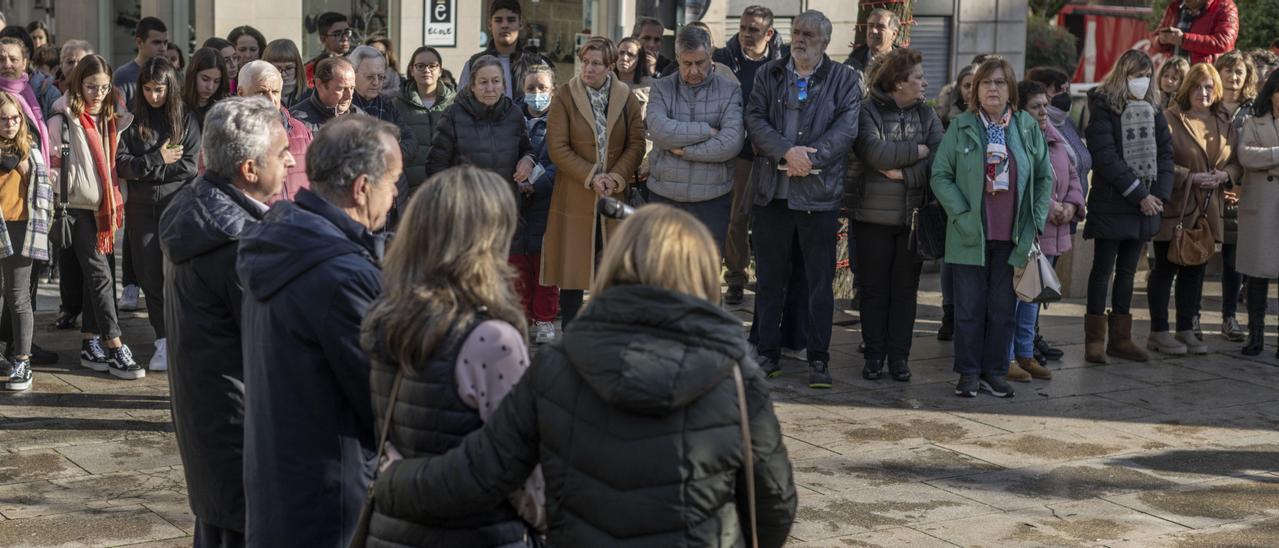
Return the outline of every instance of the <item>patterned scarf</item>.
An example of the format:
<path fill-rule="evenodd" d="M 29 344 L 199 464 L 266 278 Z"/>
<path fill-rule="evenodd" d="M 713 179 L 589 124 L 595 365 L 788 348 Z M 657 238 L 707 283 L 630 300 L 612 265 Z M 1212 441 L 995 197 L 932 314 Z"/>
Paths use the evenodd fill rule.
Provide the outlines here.
<path fill-rule="evenodd" d="M 1006 131 L 1010 121 L 1012 112 L 1010 108 L 1006 108 L 999 120 L 995 121 L 990 120 L 984 110 L 979 109 L 979 116 L 986 129 L 988 142 L 985 157 L 985 169 L 986 193 L 992 194 L 1010 190 L 1008 158 L 1008 153 L 1006 141 Z"/>
<path fill-rule="evenodd" d="M 611 73 L 602 87 L 598 91 L 582 82 L 586 89 L 594 117 L 597 152 L 597 164 L 603 168 L 607 158 L 607 116 L 612 80 Z"/>
<path fill-rule="evenodd" d="M 39 261 L 47 261 L 50 257 L 49 253 L 48 236 L 53 200 L 53 192 L 47 169 L 40 155 L 33 154 L 28 157 L 31 167 L 25 176 L 28 178 L 28 214 L 26 235 L 23 242 L 11 242 L 4 220 L 0 220 L 0 257 L 5 258 L 12 256 L 19 251 L 13 247 L 21 244 L 20 255 Z"/>
<path fill-rule="evenodd" d="M 1124 162 L 1131 169 L 1144 185 L 1148 188 L 1155 182 L 1158 172 L 1157 159 L 1158 149 L 1155 137 L 1155 108 L 1148 102 L 1141 100 L 1129 100 L 1121 116 L 1121 147 Z"/>
<path fill-rule="evenodd" d="M 115 232 L 122 227 L 123 209 L 123 200 L 119 191 L 119 186 L 114 177 L 117 148 L 116 133 L 116 122 L 114 118 L 107 122 L 105 135 L 100 132 L 93 117 L 86 112 L 80 112 L 80 119 L 99 183 L 102 197 L 96 214 L 97 234 L 96 250 L 100 253 L 108 254 L 113 252 Z M 104 150 L 105 145 L 110 150 Z"/>

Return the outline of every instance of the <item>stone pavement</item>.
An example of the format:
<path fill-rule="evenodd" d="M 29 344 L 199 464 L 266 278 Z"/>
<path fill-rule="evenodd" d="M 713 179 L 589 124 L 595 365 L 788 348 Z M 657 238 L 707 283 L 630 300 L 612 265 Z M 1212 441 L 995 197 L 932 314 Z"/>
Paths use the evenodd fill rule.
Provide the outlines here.
<path fill-rule="evenodd" d="M 1279 546 L 1279 361 L 1274 358 L 1273 334 L 1264 356 L 1247 360 L 1210 328 L 1220 324 L 1220 315 L 1204 312 L 1212 355 L 1139 364 L 1086 365 L 1082 361 L 1082 304 L 1076 300 L 1051 306 L 1044 314 L 1044 334 L 1067 351 L 1052 380 L 1016 385 L 1017 398 L 963 400 L 953 396 L 948 345 L 933 338 L 939 315 L 936 275 L 925 275 L 912 364 L 915 376 L 911 383 L 861 380 L 857 325 L 837 325 L 833 348 L 834 390 L 808 390 L 803 362 L 785 360 L 786 374 L 774 381 L 774 398 L 795 470 L 801 505 L 790 543 L 796 546 Z M 0 395 L 0 491 L 0 546 L 190 546 L 193 519 L 187 508 L 182 474 L 170 424 L 165 374 L 152 373 L 140 381 L 124 381 L 77 367 L 75 335 L 45 330 L 51 314 L 38 313 L 37 342 L 62 354 L 62 364 L 38 368 L 32 392 Z M 122 326 L 140 361 L 150 359 L 150 331 L 142 314 L 127 314 Z M 41 310 L 55 309 L 50 293 L 40 298 Z M 1209 297 L 1204 309 L 1217 310 L 1220 301 Z M 1135 330 L 1144 339 L 1146 325 L 1142 320 Z"/>

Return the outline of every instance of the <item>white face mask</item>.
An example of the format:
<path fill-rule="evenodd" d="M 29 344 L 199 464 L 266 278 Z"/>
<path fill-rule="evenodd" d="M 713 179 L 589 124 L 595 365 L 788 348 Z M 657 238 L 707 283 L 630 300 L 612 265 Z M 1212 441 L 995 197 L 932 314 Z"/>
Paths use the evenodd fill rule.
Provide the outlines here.
<path fill-rule="evenodd" d="M 1151 77 L 1142 77 L 1138 78 L 1130 78 L 1127 83 L 1129 94 L 1133 97 L 1141 99 L 1145 98 L 1150 86 L 1151 81 Z"/>

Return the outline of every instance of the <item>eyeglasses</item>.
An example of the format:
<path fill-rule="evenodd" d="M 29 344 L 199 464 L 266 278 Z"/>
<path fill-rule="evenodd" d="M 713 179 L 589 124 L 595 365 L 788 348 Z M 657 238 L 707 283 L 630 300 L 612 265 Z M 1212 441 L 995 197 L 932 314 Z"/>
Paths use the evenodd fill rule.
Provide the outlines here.
<path fill-rule="evenodd" d="M 112 84 L 98 85 L 85 84 L 84 88 L 88 93 L 96 95 L 105 95 L 112 89 Z"/>
<path fill-rule="evenodd" d="M 0 125 L 8 126 L 9 125 L 16 125 L 20 124 L 21 120 L 21 115 L 15 115 L 13 116 L 0 116 Z"/>
<path fill-rule="evenodd" d="M 348 28 L 341 30 L 332 32 L 325 35 L 336 39 L 349 39 L 353 37 L 356 32 L 352 29 Z"/>
<path fill-rule="evenodd" d="M 385 82 L 388 78 L 386 74 L 372 74 L 367 76 L 366 75 L 366 79 L 373 82 Z"/>
<path fill-rule="evenodd" d="M 293 75 L 296 73 L 296 66 L 292 64 L 287 65 L 274 65 L 280 73 L 281 71 L 282 76 Z"/>
<path fill-rule="evenodd" d="M 417 63 L 412 65 L 412 69 L 417 72 L 435 71 L 439 71 L 441 69 L 441 65 L 438 63 L 432 63 L 428 64 L 424 63 Z"/>
<path fill-rule="evenodd" d="M 994 80 L 989 79 L 983 80 L 978 84 L 982 87 L 988 87 L 1005 88 L 1008 84 L 1007 80 L 1001 79 Z"/>
<path fill-rule="evenodd" d="M 808 101 L 809 83 L 809 78 L 802 78 L 797 81 L 798 91 L 797 95 L 798 101 L 802 103 Z"/>

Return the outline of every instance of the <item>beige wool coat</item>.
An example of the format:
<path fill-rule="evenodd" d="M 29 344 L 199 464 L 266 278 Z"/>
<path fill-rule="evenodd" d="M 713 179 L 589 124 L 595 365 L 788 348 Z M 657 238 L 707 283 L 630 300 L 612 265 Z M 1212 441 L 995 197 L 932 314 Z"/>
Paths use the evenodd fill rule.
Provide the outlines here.
<path fill-rule="evenodd" d="M 1165 110 L 1173 143 L 1175 168 L 1173 192 L 1170 200 L 1164 204 L 1160 230 L 1154 237 L 1154 241 L 1171 241 L 1180 217 L 1188 227 L 1192 224 L 1202 207 L 1204 199 L 1208 192 L 1191 184 L 1189 180 L 1191 174 L 1217 169 L 1229 172 L 1231 181 L 1238 181 L 1242 172 L 1233 156 L 1234 134 L 1229 115 L 1221 108 L 1214 109 L 1215 116 L 1207 122 L 1201 122 L 1194 119 L 1177 104 Z M 1216 242 L 1223 242 L 1224 226 L 1222 218 L 1224 211 L 1223 187 L 1213 190 L 1207 209 L 1209 224 Z M 1182 217 L 1183 202 L 1187 192 L 1191 192 Z"/>
<path fill-rule="evenodd" d="M 611 85 L 607 117 L 607 152 L 605 166 L 596 166 L 596 135 L 594 118 L 586 88 L 578 76 L 557 89 L 548 111 L 546 146 L 551 160 L 558 169 L 555 181 L 541 258 L 541 283 L 565 289 L 588 289 L 594 276 L 596 227 L 599 217 L 596 213 L 597 194 L 590 188 L 591 179 L 599 172 L 607 173 L 619 188 L 613 197 L 621 199 L 622 191 L 633 178 L 645 153 L 645 127 L 642 118 L 643 108 L 625 83 L 614 78 Z M 607 226 L 600 234 L 607 237 Z"/>
<path fill-rule="evenodd" d="M 1238 271 L 1248 276 L 1268 279 L 1279 278 L 1279 223 L 1279 122 L 1273 114 L 1260 117 L 1249 117 L 1242 125 L 1236 157 L 1244 170 L 1239 193 L 1238 233 L 1236 264 Z"/>

